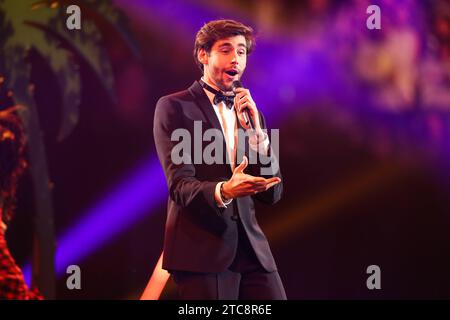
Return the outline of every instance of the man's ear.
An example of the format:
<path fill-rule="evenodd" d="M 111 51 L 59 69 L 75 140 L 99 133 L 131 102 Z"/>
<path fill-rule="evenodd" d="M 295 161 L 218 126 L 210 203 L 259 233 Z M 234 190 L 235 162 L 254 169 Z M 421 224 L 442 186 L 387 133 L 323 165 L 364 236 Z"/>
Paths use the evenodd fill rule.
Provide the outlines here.
<path fill-rule="evenodd" d="M 205 65 L 206 64 L 208 64 L 208 55 L 205 49 L 204 48 L 200 48 L 197 53 L 197 57 L 200 62 L 201 63 Z"/>

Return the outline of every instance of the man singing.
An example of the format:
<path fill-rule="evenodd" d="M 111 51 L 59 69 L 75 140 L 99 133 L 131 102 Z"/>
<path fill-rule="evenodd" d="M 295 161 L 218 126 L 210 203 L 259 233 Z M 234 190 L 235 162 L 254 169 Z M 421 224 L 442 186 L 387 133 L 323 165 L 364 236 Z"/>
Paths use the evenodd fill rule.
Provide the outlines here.
<path fill-rule="evenodd" d="M 254 47 L 255 42 L 252 28 L 232 20 L 216 20 L 205 24 L 198 32 L 195 39 L 194 58 L 204 75 L 186 90 L 163 97 L 157 103 L 154 122 L 154 137 L 158 156 L 164 171 L 169 190 L 164 246 L 163 267 L 173 275 L 181 299 L 286 299 L 286 294 L 268 243 L 255 217 L 254 199 L 270 205 L 279 201 L 282 194 L 281 175 L 275 153 L 270 143 L 263 115 L 258 110 L 249 90 L 239 86 L 239 82 L 245 70 L 248 56 Z M 214 129 L 219 133 L 219 144 L 223 146 L 224 156 L 219 155 L 220 161 L 198 161 L 198 144 L 194 136 L 199 127 L 203 131 Z M 191 135 L 190 143 L 192 148 L 183 154 L 182 161 L 174 161 L 174 148 L 178 143 L 172 134 L 178 129 L 182 129 Z M 202 141 L 199 146 L 204 150 L 210 141 Z M 237 132 L 247 132 L 244 137 Z"/>

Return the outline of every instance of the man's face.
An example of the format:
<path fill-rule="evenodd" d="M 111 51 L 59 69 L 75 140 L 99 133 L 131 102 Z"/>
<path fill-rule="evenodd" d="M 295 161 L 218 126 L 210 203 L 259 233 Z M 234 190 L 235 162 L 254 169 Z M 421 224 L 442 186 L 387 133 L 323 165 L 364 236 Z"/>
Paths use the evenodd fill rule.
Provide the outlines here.
<path fill-rule="evenodd" d="M 205 80 L 215 85 L 221 90 L 225 92 L 232 90 L 232 82 L 240 79 L 246 67 L 247 56 L 246 43 L 245 37 L 241 35 L 221 39 L 215 42 L 211 49 L 211 51 L 208 55 L 203 49 L 199 50 L 198 55 L 199 61 L 204 65 L 204 76 Z"/>

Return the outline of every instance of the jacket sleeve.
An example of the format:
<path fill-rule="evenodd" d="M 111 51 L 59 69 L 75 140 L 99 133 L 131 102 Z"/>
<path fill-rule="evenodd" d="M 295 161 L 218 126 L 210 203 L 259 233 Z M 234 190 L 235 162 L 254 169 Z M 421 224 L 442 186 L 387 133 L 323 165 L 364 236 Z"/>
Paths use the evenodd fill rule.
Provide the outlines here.
<path fill-rule="evenodd" d="M 153 131 L 157 153 L 164 172 L 169 191 L 170 198 L 178 205 L 184 207 L 206 204 L 219 215 L 224 210 L 218 207 L 215 201 L 214 194 L 216 185 L 220 181 L 199 181 L 196 177 L 196 171 L 194 165 L 192 164 L 190 152 L 184 155 L 188 161 L 184 161 L 179 164 L 172 162 L 172 148 L 180 142 L 171 140 L 173 130 L 186 128 L 184 121 L 181 105 L 175 99 L 168 97 L 163 97 L 157 103 L 155 111 Z"/>
<path fill-rule="evenodd" d="M 259 153 L 253 155 L 257 161 L 255 164 L 249 164 L 249 170 L 250 174 L 257 176 L 261 176 L 265 178 L 276 177 L 282 178 L 278 156 L 279 146 L 272 146 L 272 142 L 270 142 L 267 156 Z M 266 191 L 259 193 L 251 197 L 257 200 L 264 203 L 269 204 L 275 204 L 281 199 L 283 191 L 283 181 Z M 265 119 L 263 114 L 259 111 L 260 119 L 260 124 L 262 129 L 267 129 Z M 268 138 L 269 140 L 271 135 L 267 130 Z M 250 148 L 249 153 L 256 152 Z M 277 139 L 276 143 L 279 144 L 279 140 Z"/>

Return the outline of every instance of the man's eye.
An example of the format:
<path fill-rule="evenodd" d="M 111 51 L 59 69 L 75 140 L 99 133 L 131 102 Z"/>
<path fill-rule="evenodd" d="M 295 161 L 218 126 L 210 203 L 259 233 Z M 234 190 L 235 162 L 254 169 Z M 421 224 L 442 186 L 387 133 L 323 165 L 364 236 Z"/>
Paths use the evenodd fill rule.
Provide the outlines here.
<path fill-rule="evenodd" d="M 244 55 L 245 53 L 245 51 L 241 50 L 243 51 L 239 51 L 238 54 L 240 55 Z"/>

